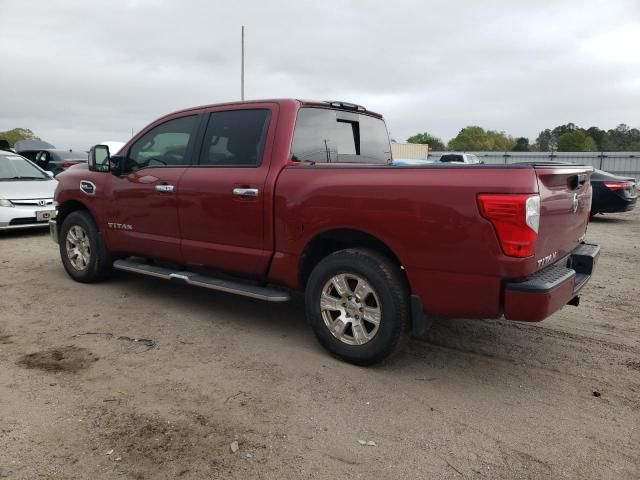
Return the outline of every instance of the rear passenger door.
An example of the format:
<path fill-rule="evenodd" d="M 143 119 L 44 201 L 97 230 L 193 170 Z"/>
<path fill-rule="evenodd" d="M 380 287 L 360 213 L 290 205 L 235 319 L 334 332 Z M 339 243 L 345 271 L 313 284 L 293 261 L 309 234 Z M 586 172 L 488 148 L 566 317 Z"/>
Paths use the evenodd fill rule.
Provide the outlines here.
<path fill-rule="evenodd" d="M 271 194 L 265 187 L 270 164 L 270 159 L 277 114 L 277 106 L 273 104 L 257 104 L 250 107 L 245 105 L 210 112 L 206 121 L 198 164 L 188 170 L 181 179 L 178 189 L 179 217 L 184 259 L 188 265 L 205 267 L 257 277 L 264 275 L 272 251 L 265 249 L 265 208 L 271 208 L 271 202 L 265 203 Z"/>

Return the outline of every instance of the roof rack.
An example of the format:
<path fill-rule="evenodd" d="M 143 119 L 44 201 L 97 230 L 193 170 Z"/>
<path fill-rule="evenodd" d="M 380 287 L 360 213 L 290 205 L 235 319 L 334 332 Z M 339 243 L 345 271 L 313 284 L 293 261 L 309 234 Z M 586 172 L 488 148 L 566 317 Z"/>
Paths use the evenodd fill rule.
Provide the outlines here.
<path fill-rule="evenodd" d="M 363 112 L 367 111 L 365 107 L 360 105 L 355 104 L 346 102 L 329 100 L 325 100 L 330 106 L 339 108 L 347 110 L 361 111 Z"/>

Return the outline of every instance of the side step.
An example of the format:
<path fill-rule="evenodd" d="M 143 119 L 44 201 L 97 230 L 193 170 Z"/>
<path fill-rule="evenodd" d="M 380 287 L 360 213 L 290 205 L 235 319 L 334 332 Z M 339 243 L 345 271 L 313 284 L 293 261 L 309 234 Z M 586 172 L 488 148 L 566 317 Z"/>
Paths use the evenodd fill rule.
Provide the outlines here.
<path fill-rule="evenodd" d="M 167 280 L 177 280 L 192 285 L 235 294 L 271 302 L 282 302 L 290 300 L 290 294 L 284 291 L 210 277 L 187 271 L 177 271 L 166 268 L 124 259 L 118 259 L 113 264 L 114 268 L 160 278 Z"/>

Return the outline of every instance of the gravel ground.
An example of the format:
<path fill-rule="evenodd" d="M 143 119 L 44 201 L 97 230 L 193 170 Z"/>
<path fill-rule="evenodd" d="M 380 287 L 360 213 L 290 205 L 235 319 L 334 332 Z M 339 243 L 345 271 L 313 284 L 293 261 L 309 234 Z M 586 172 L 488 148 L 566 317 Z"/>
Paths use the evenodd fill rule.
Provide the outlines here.
<path fill-rule="evenodd" d="M 344 364 L 328 356 L 318 345 L 303 320 L 302 301 L 273 305 L 123 273 L 102 284 L 84 285 L 72 282 L 63 271 L 56 248 L 44 233 L 0 233 L 0 478 L 19 479 L 185 478 L 266 479 L 345 478 L 454 478 L 517 479 L 521 478 L 640 479 L 640 208 L 631 214 L 606 216 L 592 221 L 587 239 L 600 243 L 603 249 L 596 275 L 585 290 L 580 308 L 568 307 L 540 324 L 493 321 L 446 320 L 437 322 L 424 340 L 412 340 L 402 353 L 383 366 L 366 369 Z M 148 338 L 158 343 L 134 342 L 132 338 Z"/>

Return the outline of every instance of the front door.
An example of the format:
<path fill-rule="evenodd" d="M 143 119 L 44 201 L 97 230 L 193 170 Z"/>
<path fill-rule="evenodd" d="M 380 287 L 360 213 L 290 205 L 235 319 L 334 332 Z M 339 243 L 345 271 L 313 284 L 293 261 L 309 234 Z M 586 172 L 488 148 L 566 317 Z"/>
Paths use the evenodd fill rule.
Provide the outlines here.
<path fill-rule="evenodd" d="M 258 104 L 250 106 L 244 105 L 227 110 L 210 112 L 203 140 L 198 165 L 188 170 L 180 180 L 178 195 L 180 228 L 183 240 L 183 252 L 186 263 L 193 266 L 200 266 L 257 277 L 264 275 L 269 261 L 271 249 L 265 246 L 265 208 L 273 208 L 267 200 L 270 193 L 265 191 L 270 162 L 271 144 L 275 127 L 277 110 L 273 104 Z"/>
<path fill-rule="evenodd" d="M 177 201 L 177 187 L 186 170 L 192 163 L 196 132 L 200 118 L 197 114 L 173 119 L 152 127 L 144 134 L 127 150 L 123 165 L 123 174 L 110 182 L 112 192 L 106 197 L 112 199 L 105 205 L 106 217 L 106 229 L 110 250 L 127 254 L 153 257 L 182 263 Z"/>

